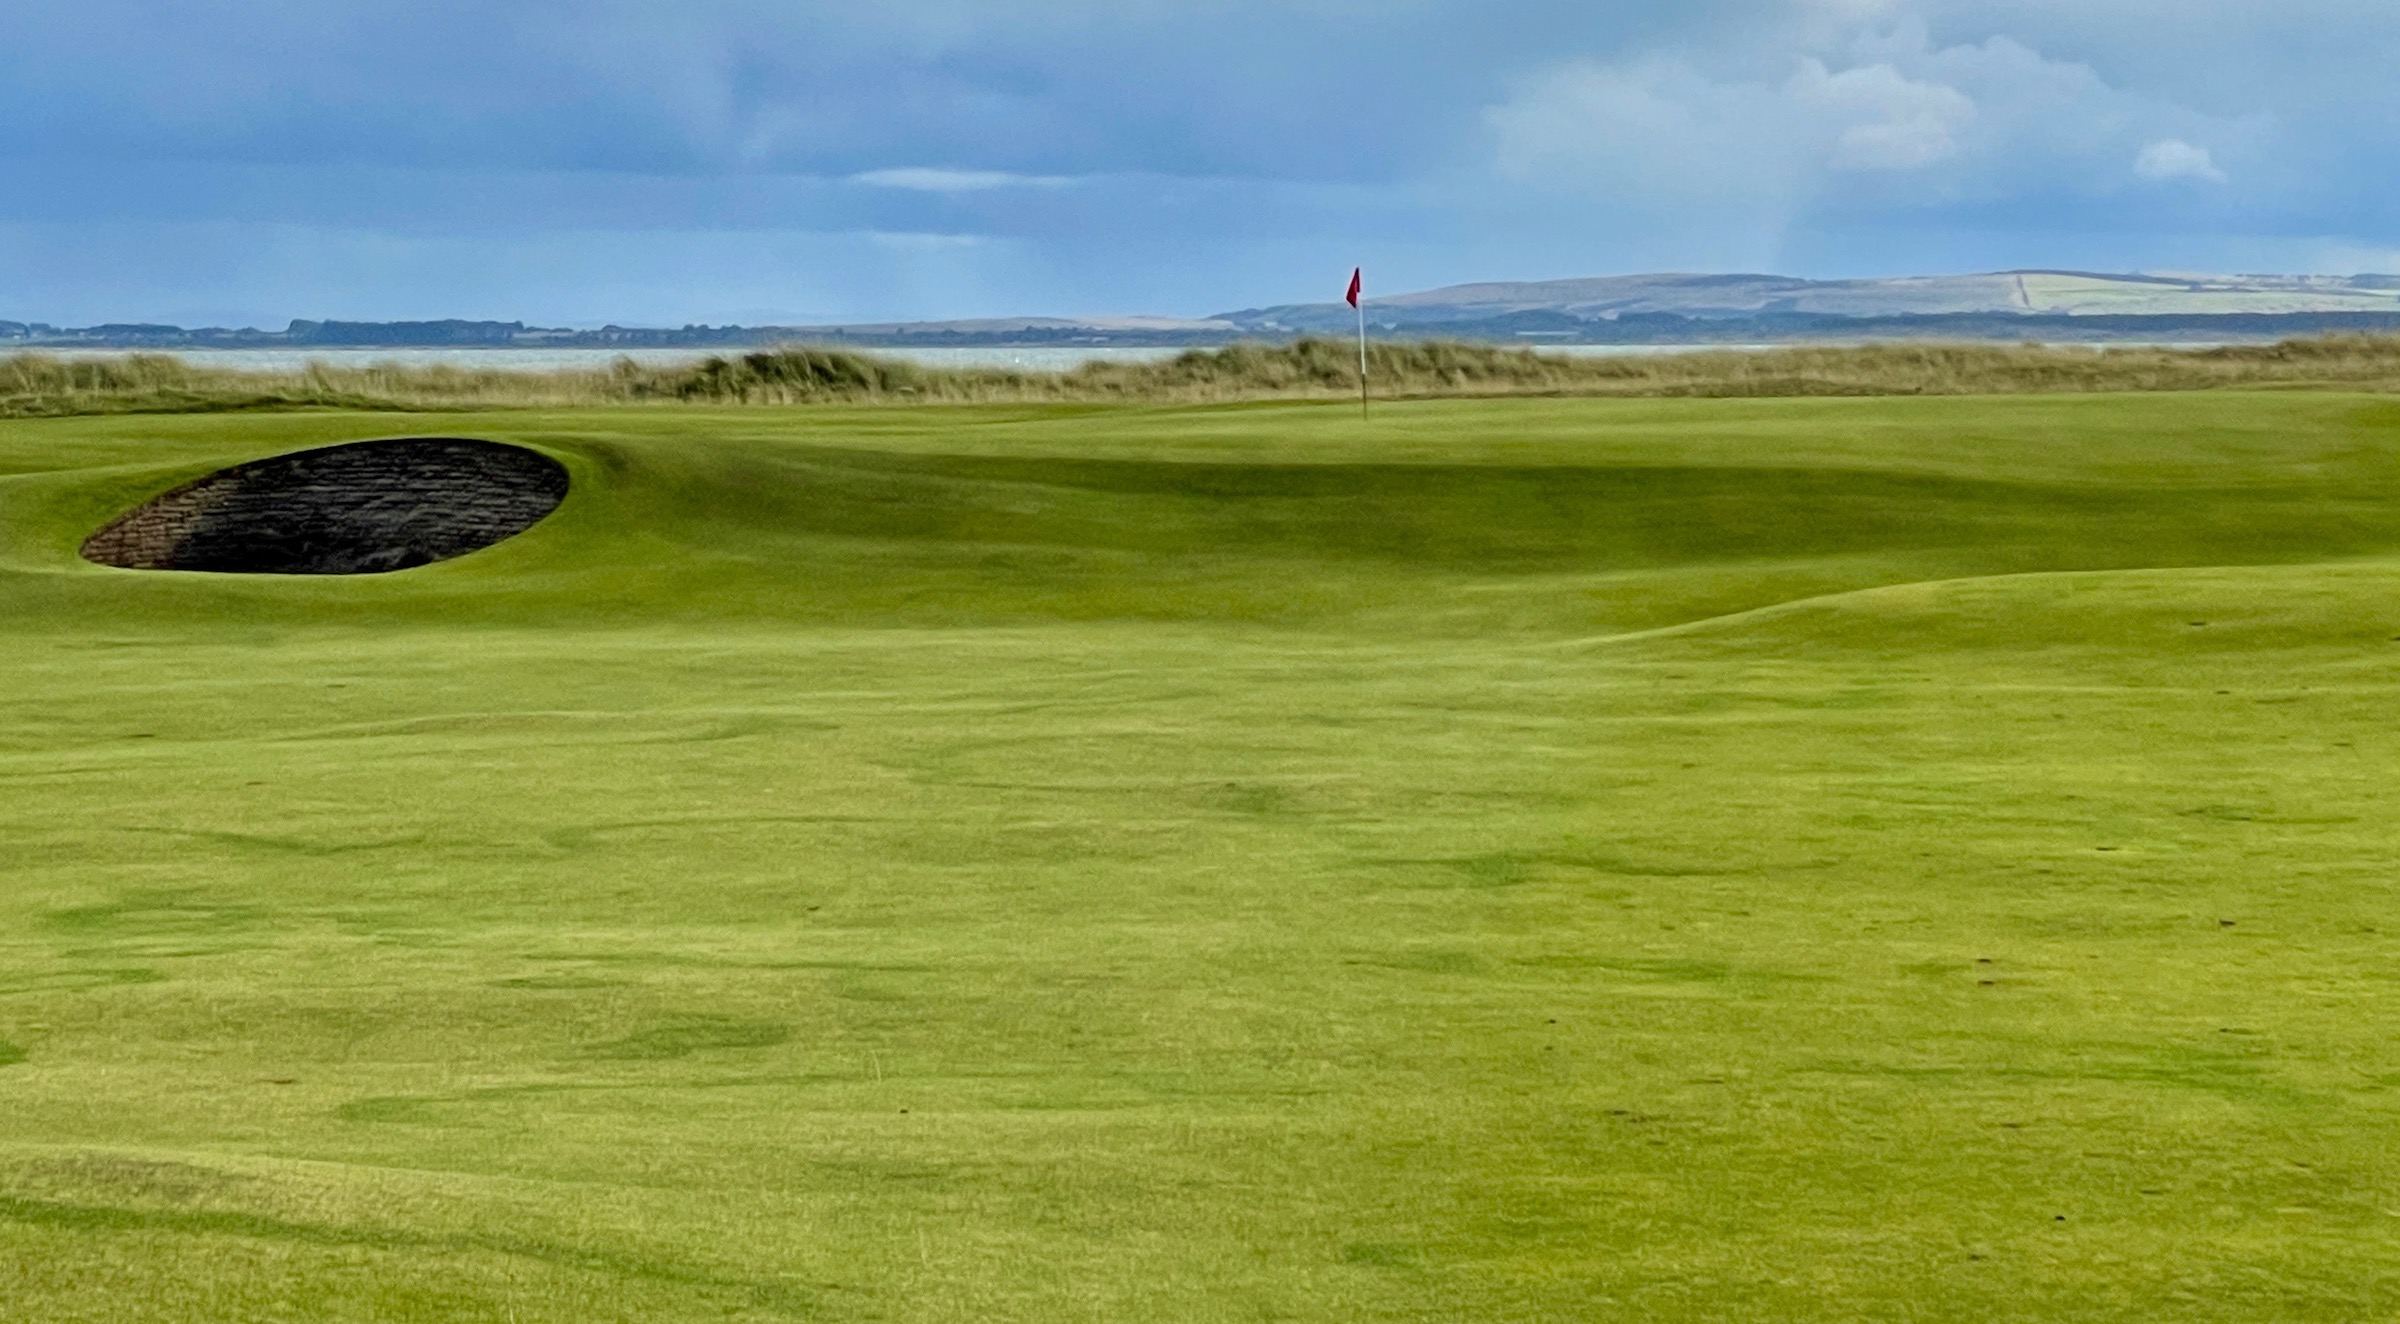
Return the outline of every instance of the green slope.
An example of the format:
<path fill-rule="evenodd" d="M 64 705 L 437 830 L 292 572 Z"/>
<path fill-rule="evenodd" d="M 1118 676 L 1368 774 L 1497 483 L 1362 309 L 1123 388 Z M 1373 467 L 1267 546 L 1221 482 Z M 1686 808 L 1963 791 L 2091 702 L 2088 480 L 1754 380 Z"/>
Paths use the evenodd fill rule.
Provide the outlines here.
<path fill-rule="evenodd" d="M 2362 397 L 2263 395 L 2019 400 L 1419 404 L 1362 425 L 1344 409 L 751 411 L 73 420 L 0 430 L 0 1314 L 49 1320 L 2366 1318 L 2400 1309 L 2400 1049 L 2382 1029 L 2397 970 L 2392 779 L 2400 742 L 2400 410 Z M 123 505 L 220 464 L 336 439 L 422 433 L 517 439 L 562 457 L 579 487 L 552 522 L 489 553 L 384 579 L 313 581 L 148 575 L 82 566 L 76 541 Z"/>

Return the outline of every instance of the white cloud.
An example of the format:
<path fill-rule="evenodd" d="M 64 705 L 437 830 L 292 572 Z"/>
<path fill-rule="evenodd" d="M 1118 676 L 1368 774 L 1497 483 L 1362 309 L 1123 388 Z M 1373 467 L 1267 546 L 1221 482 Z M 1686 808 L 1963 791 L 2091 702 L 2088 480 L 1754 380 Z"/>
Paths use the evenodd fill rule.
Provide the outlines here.
<path fill-rule="evenodd" d="M 1761 28 L 1737 46 L 1618 60 L 1575 59 L 1534 71 L 1483 116 L 1496 172 L 1505 179 L 1580 196 L 1603 209 L 1612 223 L 1742 238 L 1732 252 L 1773 254 L 1786 234 L 1897 211 L 2007 206 L 2035 198 L 2055 210 L 2078 198 L 2104 204 L 2131 186 L 2125 162 L 2138 156 L 2142 178 L 2225 179 L 2211 151 L 2253 153 L 2271 127 L 2265 120 L 2214 116 L 2116 86 L 2089 64 L 2055 57 L 2008 35 L 1940 45 L 1906 0 L 1790 0 L 1790 24 Z"/>
<path fill-rule="evenodd" d="M 1891 64 L 1874 64 L 1833 73 L 1822 60 L 1807 57 L 1784 91 L 1793 103 L 1825 115 L 1827 130 L 1834 132 L 1827 163 L 1836 170 L 1913 170 L 1932 165 L 1957 154 L 1956 131 L 1976 116 L 1976 103 L 1951 85 L 1910 79 Z"/>
<path fill-rule="evenodd" d="M 942 194 L 972 193 L 1015 188 L 1061 188 L 1075 182 L 1068 177 L 1027 175 L 1003 172 L 920 168 L 889 168 L 864 172 L 850 177 L 852 182 L 880 188 Z"/>
<path fill-rule="evenodd" d="M 991 237 L 982 235 L 945 233 L 873 231 L 862 236 L 877 247 L 885 249 L 918 252 L 952 251 L 985 247 L 995 242 Z"/>
<path fill-rule="evenodd" d="M 1803 16 L 1829 19 L 1853 25 L 1862 21 L 1882 16 L 1904 7 L 1905 0 L 1795 0 Z"/>
<path fill-rule="evenodd" d="M 2368 273 L 2400 273 L 2400 250 L 2378 244 L 2341 241 L 2322 241 L 2307 246 L 2307 250 L 2295 260 L 2288 260 L 2281 269 L 2349 275 Z"/>
<path fill-rule="evenodd" d="M 1787 119 L 1778 115 L 1774 91 L 1764 86 L 1716 83 L 1679 61 L 1655 60 L 1627 67 L 1578 62 L 1549 70 L 1525 86 L 1517 98 L 1486 113 L 1504 173 L 1523 179 L 1584 175 L 1605 176 L 1650 190 L 1714 192 L 1720 182 L 1729 194 L 1747 191 L 1777 174 Z"/>
<path fill-rule="evenodd" d="M 2193 179 L 2215 183 L 2226 183 L 2229 176 L 2217 166 L 2209 149 L 2178 139 L 2165 139 L 2146 145 L 2135 158 L 2134 171 L 2142 179 L 2154 181 Z"/>
<path fill-rule="evenodd" d="M 1501 175 L 1517 182 L 1589 198 L 1638 230 L 1677 234 L 1677 247 L 1728 265 L 1769 262 L 1807 175 L 1806 147 L 1776 88 L 1765 84 L 1717 82 L 1680 61 L 1654 60 L 1628 66 L 1578 62 L 1550 69 L 1521 86 L 1518 97 L 1485 112 Z"/>
<path fill-rule="evenodd" d="M 1552 68 L 1521 84 L 1515 98 L 1485 111 L 1500 173 L 1511 179 L 1597 192 L 1620 204 L 1668 212 L 1741 206 L 1752 224 L 1800 205 L 1841 176 L 1897 176 L 1927 171 L 1957 158 L 1980 113 L 1976 99 L 1942 79 L 1911 75 L 1889 60 L 1836 69 L 1820 58 L 1806 57 L 1782 78 L 1718 79 L 1684 61 L 1657 58 L 1623 66 L 1583 60 Z"/>

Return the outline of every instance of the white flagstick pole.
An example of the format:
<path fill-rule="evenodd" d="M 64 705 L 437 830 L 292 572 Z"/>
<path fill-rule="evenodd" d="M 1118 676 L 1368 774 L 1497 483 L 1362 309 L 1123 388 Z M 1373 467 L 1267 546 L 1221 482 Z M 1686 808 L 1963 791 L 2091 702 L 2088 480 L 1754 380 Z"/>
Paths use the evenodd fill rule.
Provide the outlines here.
<path fill-rule="evenodd" d="M 1364 306 L 1365 298 L 1362 281 L 1360 294 L 1354 308 L 1357 312 L 1360 362 L 1360 376 L 1362 411 L 1362 420 L 1369 419 L 1368 361 L 1366 333 L 1364 323 Z"/>

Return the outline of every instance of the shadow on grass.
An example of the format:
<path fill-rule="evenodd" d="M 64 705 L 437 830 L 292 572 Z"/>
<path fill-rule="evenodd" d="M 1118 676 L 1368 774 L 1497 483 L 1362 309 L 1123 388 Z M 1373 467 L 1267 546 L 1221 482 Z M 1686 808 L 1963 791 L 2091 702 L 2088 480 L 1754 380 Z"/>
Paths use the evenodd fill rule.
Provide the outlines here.
<path fill-rule="evenodd" d="M 466 1233 L 434 1234 L 303 1222 L 239 1212 L 159 1210 L 70 1203 L 0 1196 L 0 1221 L 77 1233 L 241 1238 L 314 1248 L 447 1255 L 488 1254 L 535 1261 L 564 1269 L 705 1292 L 736 1295 L 753 1307 L 792 1317 L 817 1314 L 821 1304 L 815 1294 L 792 1284 L 734 1278 L 679 1264 L 513 1237 Z"/>

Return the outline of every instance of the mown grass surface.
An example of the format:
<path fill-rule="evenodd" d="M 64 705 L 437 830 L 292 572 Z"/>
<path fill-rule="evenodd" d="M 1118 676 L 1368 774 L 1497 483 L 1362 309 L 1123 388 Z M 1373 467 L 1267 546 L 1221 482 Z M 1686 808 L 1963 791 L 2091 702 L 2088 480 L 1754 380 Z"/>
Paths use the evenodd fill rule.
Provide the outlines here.
<path fill-rule="evenodd" d="M 2362 1319 L 2400 1310 L 2393 775 L 2400 749 L 2400 409 L 2361 395 L 2228 395 L 1985 400 L 1421 403 L 1361 423 L 1341 406 L 131 417 L 0 424 L 0 1267 L 0 1315 L 40 1320 Z M 121 506 L 229 461 L 399 431 L 523 441 L 573 466 L 577 492 L 534 534 L 463 560 L 374 580 L 235 579 L 102 570 L 74 559 L 79 538 Z"/>

